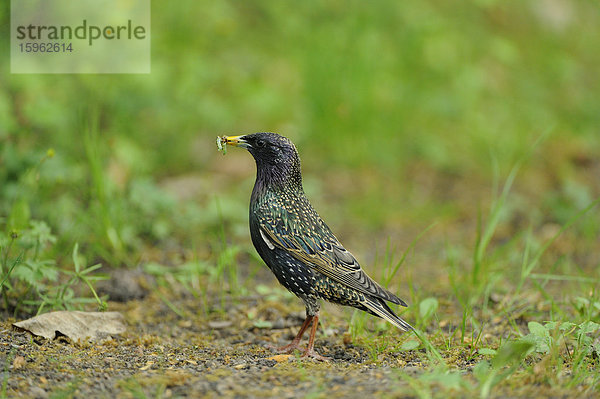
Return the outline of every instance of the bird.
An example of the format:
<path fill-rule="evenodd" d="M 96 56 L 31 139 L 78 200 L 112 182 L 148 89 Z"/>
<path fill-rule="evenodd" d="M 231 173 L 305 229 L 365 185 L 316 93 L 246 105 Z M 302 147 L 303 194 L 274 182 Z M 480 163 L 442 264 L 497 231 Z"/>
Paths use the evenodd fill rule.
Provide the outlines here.
<path fill-rule="evenodd" d="M 260 256 L 281 284 L 303 301 L 306 309 L 306 317 L 299 331 L 290 344 L 275 349 L 280 353 L 291 353 L 301 349 L 300 342 L 306 330 L 311 326 L 308 344 L 301 356 L 322 361 L 331 360 L 321 355 L 314 349 L 315 337 L 319 320 L 321 300 L 356 308 L 384 319 L 403 331 L 414 330 L 409 324 L 395 314 L 387 302 L 404 306 L 408 306 L 403 300 L 377 283 L 365 273 L 356 259 L 340 242 L 310 203 L 303 190 L 300 159 L 297 149 L 291 140 L 276 133 L 261 132 L 237 136 L 222 136 L 221 140 L 227 145 L 243 148 L 249 151 L 256 163 L 256 180 L 250 197 L 249 222 L 251 241 Z"/>

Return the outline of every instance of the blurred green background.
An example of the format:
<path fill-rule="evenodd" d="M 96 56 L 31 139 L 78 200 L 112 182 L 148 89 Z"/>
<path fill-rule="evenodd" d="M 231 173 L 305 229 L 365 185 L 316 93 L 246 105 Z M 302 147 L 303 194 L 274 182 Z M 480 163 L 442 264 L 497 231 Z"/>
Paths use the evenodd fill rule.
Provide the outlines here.
<path fill-rule="evenodd" d="M 247 205 L 254 175 L 254 164 L 246 152 L 231 148 L 225 158 L 216 151 L 215 136 L 274 130 L 295 141 L 302 159 L 306 190 L 321 215 L 367 267 L 386 247 L 386 240 L 403 249 L 430 224 L 437 223 L 427 235 L 433 244 L 420 247 L 422 262 L 434 266 L 443 261 L 444 242 L 472 241 L 477 232 L 477 218 L 484 215 L 514 165 L 520 166 L 498 240 L 507 240 L 527 228 L 543 236 L 555 226 L 561 226 L 600 195 L 600 116 L 599 41 L 600 8 L 596 2 L 563 0 L 418 2 L 302 1 L 179 1 L 175 4 L 152 3 L 152 73 L 147 75 L 11 75 L 9 59 L 9 2 L 1 3 L 0 124 L 0 230 L 5 254 L 14 232 L 26 258 L 61 266 L 68 264 L 75 242 L 88 263 L 132 267 L 148 261 L 174 264 L 191 258 L 211 263 L 231 243 L 252 255 L 247 229 Z M 575 229 L 573 244 L 585 252 L 598 250 L 598 213 L 593 211 Z M 598 260 L 590 256 L 579 259 L 578 267 L 598 267 Z"/>

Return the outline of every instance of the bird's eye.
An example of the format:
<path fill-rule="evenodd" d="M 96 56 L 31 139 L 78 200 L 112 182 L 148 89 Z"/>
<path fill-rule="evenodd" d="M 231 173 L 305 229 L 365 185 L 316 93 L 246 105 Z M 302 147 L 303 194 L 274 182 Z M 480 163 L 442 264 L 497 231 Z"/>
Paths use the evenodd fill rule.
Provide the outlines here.
<path fill-rule="evenodd" d="M 257 140 L 256 143 L 257 147 L 261 147 L 261 148 L 265 146 L 265 141 L 261 139 Z"/>

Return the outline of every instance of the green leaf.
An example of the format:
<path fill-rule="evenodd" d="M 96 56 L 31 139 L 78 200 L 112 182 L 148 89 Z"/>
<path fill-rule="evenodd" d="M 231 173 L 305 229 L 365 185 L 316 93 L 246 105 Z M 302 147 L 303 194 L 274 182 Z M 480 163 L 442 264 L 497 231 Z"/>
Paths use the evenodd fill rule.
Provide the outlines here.
<path fill-rule="evenodd" d="M 562 332 L 570 330 L 576 326 L 578 326 L 574 323 L 570 322 L 562 322 L 559 328 Z"/>
<path fill-rule="evenodd" d="M 515 364 L 520 363 L 523 359 L 534 347 L 533 343 L 520 340 L 516 341 L 511 341 L 506 343 L 500 347 L 491 362 L 492 366 L 496 369 Z"/>
<path fill-rule="evenodd" d="M 102 267 L 102 264 L 97 264 L 92 266 L 91 266 L 87 268 L 80 272 L 81 275 L 85 275 L 90 273 Z"/>
<path fill-rule="evenodd" d="M 490 362 L 487 360 L 482 360 L 482 361 L 476 364 L 473 369 L 473 375 L 480 381 L 484 381 L 489 375 L 490 370 L 491 366 Z"/>
<path fill-rule="evenodd" d="M 437 311 L 438 307 L 438 302 L 436 298 L 430 297 L 421 301 L 419 305 L 420 316 L 425 320 L 427 320 Z"/>
<path fill-rule="evenodd" d="M 587 321 L 579 325 L 579 333 L 582 334 L 586 334 L 595 332 L 599 330 L 600 330 L 600 324 L 591 321 Z"/>
<path fill-rule="evenodd" d="M 146 273 L 157 276 L 161 276 L 172 273 L 173 272 L 172 268 L 153 262 L 149 262 L 144 265 L 143 268 Z"/>
<path fill-rule="evenodd" d="M 80 265 L 79 259 L 78 256 L 78 243 L 76 242 L 73 249 L 72 256 L 74 267 L 76 273 L 79 273 Z"/>
<path fill-rule="evenodd" d="M 400 349 L 403 351 L 413 350 L 419 347 L 420 344 L 419 341 L 415 340 L 408 340 L 401 345 Z"/>
<path fill-rule="evenodd" d="M 257 320 L 253 322 L 254 327 L 262 329 L 269 329 L 273 327 L 273 323 L 269 321 L 263 320 Z"/>
<path fill-rule="evenodd" d="M 533 321 L 532 321 L 528 323 L 528 326 L 530 333 L 535 335 L 539 337 L 548 337 L 549 333 L 547 329 L 541 324 L 537 322 Z"/>
<path fill-rule="evenodd" d="M 497 351 L 493 349 L 489 348 L 480 348 L 478 351 L 479 354 L 486 356 L 492 356 L 497 354 Z"/>
<path fill-rule="evenodd" d="M 8 220 L 8 225 L 9 229 L 13 229 L 20 230 L 24 229 L 28 227 L 31 215 L 29 204 L 24 200 L 19 200 L 13 204 L 10 213 Z"/>
<path fill-rule="evenodd" d="M 21 263 L 15 267 L 12 273 L 13 277 L 16 279 L 26 283 L 34 287 L 38 287 L 40 285 L 37 278 L 35 271 L 26 263 Z"/>
<path fill-rule="evenodd" d="M 455 372 L 451 372 L 446 369 L 442 368 L 438 368 L 429 373 L 423 373 L 419 378 L 419 380 L 431 383 L 435 383 L 440 385 L 448 389 L 454 390 L 458 390 L 464 385 L 464 381 L 460 373 Z"/>

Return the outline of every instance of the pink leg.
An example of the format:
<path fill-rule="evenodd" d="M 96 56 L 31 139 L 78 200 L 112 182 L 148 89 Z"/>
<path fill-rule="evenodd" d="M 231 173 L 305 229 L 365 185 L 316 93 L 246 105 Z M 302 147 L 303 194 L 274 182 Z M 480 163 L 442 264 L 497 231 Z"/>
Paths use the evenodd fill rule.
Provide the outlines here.
<path fill-rule="evenodd" d="M 297 349 L 301 349 L 299 344 L 303 335 L 312 322 L 312 326 L 310 331 L 308 347 L 304 351 L 302 357 L 309 357 L 321 361 L 327 361 L 331 359 L 320 355 L 314 350 L 314 345 L 315 337 L 318 325 L 319 315 L 315 315 L 313 316 L 307 316 L 298 333 L 291 343 L 279 348 L 270 347 L 271 349 L 275 349 L 278 353 L 291 353 Z"/>
<path fill-rule="evenodd" d="M 302 357 L 309 357 L 321 361 L 329 361 L 330 359 L 326 357 L 319 355 L 314 349 L 314 344 L 316 332 L 318 325 L 319 320 L 319 316 L 315 315 L 313 318 L 313 322 L 309 338 L 308 346 L 305 351 Z"/>
<path fill-rule="evenodd" d="M 279 353 L 291 353 L 295 350 L 300 348 L 299 344 L 304 333 L 312 321 L 315 316 L 307 316 L 300 329 L 298 333 L 291 343 L 282 347 L 277 348 L 273 347 L 269 348 L 274 349 Z"/>

